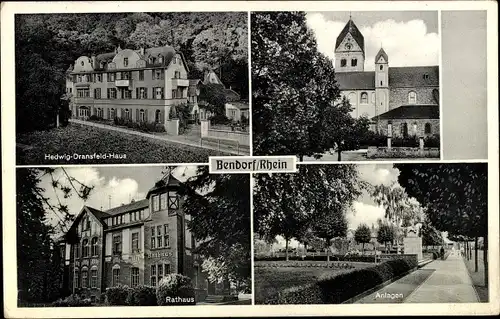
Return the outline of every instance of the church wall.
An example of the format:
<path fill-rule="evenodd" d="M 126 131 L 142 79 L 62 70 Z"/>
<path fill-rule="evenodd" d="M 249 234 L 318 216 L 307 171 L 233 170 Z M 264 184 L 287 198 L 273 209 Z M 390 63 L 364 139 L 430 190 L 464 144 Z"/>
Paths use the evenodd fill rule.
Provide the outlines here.
<path fill-rule="evenodd" d="M 380 134 L 387 136 L 388 134 L 388 125 L 391 120 L 392 126 L 392 137 L 402 137 L 402 124 L 407 122 L 408 131 L 408 135 L 411 136 L 415 135 L 420 137 L 421 136 L 425 137 L 430 136 L 437 134 L 440 134 L 440 119 L 391 119 L 393 120 L 383 119 L 378 121 L 378 125 Z M 431 126 L 431 133 L 425 134 L 425 124 L 430 122 Z"/>
<path fill-rule="evenodd" d="M 435 89 L 439 90 L 438 86 L 434 87 L 428 87 L 406 88 L 398 88 L 390 87 L 389 111 L 400 106 L 409 104 L 409 93 L 412 91 L 416 92 L 417 97 L 416 104 L 437 104 L 434 99 L 433 90 Z"/>
<path fill-rule="evenodd" d="M 349 99 L 353 111 L 350 113 L 353 118 L 358 118 L 364 115 L 370 118 L 376 115 L 375 112 L 375 90 L 349 90 L 347 91 L 341 91 L 341 96 Z M 368 93 L 368 103 L 361 103 L 361 97 L 362 93 Z"/>

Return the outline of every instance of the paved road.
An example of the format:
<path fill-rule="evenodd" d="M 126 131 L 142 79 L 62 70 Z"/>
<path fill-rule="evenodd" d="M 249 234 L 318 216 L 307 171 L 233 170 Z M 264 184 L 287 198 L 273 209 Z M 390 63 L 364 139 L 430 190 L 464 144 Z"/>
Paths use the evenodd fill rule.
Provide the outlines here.
<path fill-rule="evenodd" d="M 458 252 L 454 252 L 445 260 L 436 260 L 416 271 L 408 275 L 357 301 L 357 303 L 477 303 L 478 299 L 465 265 L 462 258 Z"/>

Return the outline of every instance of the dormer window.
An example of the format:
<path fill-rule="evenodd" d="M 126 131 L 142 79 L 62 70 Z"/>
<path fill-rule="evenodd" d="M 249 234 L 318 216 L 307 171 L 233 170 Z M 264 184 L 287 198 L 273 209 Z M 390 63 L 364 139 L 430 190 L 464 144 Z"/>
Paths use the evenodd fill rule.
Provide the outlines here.
<path fill-rule="evenodd" d="M 424 73 L 423 78 L 427 80 L 428 78 L 429 80 L 429 74 L 425 74 Z"/>
<path fill-rule="evenodd" d="M 81 66 L 84 66 L 84 61 L 81 61 Z"/>
<path fill-rule="evenodd" d="M 155 63 L 155 58 L 154 57 L 150 57 L 149 60 L 150 63 L 153 64 Z"/>
<path fill-rule="evenodd" d="M 128 58 L 124 58 L 123 61 L 124 66 L 127 67 L 128 65 L 128 61 L 129 63 Z"/>
<path fill-rule="evenodd" d="M 158 58 L 159 63 L 163 63 L 163 56 L 160 55 Z"/>
<path fill-rule="evenodd" d="M 100 62 L 100 68 L 102 68 L 103 70 L 105 63 L 104 62 Z"/>

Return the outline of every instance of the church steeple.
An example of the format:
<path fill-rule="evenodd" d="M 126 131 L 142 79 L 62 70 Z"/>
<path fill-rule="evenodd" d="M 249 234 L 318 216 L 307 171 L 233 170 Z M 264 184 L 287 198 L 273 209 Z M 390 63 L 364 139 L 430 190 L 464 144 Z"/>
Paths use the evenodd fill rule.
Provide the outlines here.
<path fill-rule="evenodd" d="M 364 63 L 365 55 L 364 38 L 350 15 L 349 21 L 346 24 L 336 39 L 335 50 L 335 66 L 336 72 L 341 72 L 364 71 Z"/>

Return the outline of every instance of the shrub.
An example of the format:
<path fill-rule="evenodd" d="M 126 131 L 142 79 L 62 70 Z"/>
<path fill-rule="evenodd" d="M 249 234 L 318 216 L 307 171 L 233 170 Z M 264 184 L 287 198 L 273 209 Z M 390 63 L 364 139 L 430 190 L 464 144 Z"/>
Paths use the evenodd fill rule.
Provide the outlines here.
<path fill-rule="evenodd" d="M 341 255 L 330 255 L 330 261 L 339 261 L 362 262 L 375 262 L 375 256 L 373 255 L 367 256 L 369 255 L 359 255 L 361 256 L 353 255 L 349 256 Z M 326 255 L 321 255 L 313 256 L 309 255 L 302 258 L 302 256 L 289 255 L 289 261 L 297 260 L 312 261 L 326 261 L 327 259 Z M 285 256 L 256 256 L 254 261 L 283 261 L 286 259 Z"/>
<path fill-rule="evenodd" d="M 210 123 L 214 125 L 220 124 L 223 125 L 228 125 L 232 124 L 232 120 L 227 117 L 226 115 L 222 114 L 216 114 L 211 117 L 210 118 Z"/>
<path fill-rule="evenodd" d="M 341 303 L 346 301 L 386 281 L 402 275 L 416 267 L 416 260 L 401 258 L 384 262 L 378 265 L 362 269 L 358 269 L 344 273 L 323 276 L 313 284 L 288 289 L 280 293 L 266 302 L 270 304 L 308 304 Z"/>
<path fill-rule="evenodd" d="M 360 142 L 360 148 L 368 148 L 366 147 L 371 146 L 382 147 L 387 146 L 387 138 L 386 136 L 369 130 Z"/>
<path fill-rule="evenodd" d="M 406 137 L 398 137 L 392 138 L 391 142 L 391 146 L 394 147 L 419 147 L 419 140 L 420 139 L 415 136 L 410 136 Z"/>
<path fill-rule="evenodd" d="M 156 288 L 151 286 L 140 285 L 130 289 L 129 290 L 126 304 L 133 306 L 157 306 L 156 292 Z"/>
<path fill-rule="evenodd" d="M 90 299 L 84 299 L 80 297 L 77 295 L 71 295 L 63 299 L 60 299 L 52 303 L 51 306 L 56 307 L 79 307 L 92 306 L 92 303 Z"/>
<path fill-rule="evenodd" d="M 127 305 L 127 301 L 130 288 L 126 285 L 122 286 L 123 285 L 119 285 L 115 287 L 106 288 L 106 301 L 108 305 Z"/>
<path fill-rule="evenodd" d="M 168 305 L 183 305 L 191 304 L 191 305 L 195 303 L 195 292 L 193 286 L 189 277 L 178 274 L 170 274 L 166 276 L 159 282 L 156 294 L 157 299 L 157 303 L 159 306 Z"/>
<path fill-rule="evenodd" d="M 432 136 L 428 136 L 424 138 L 424 147 L 440 147 L 440 135 L 438 134 L 436 134 Z"/>

